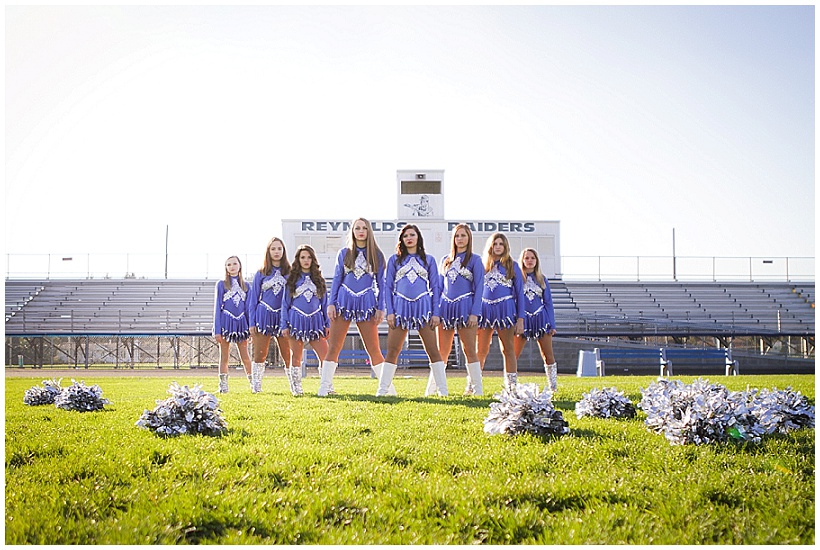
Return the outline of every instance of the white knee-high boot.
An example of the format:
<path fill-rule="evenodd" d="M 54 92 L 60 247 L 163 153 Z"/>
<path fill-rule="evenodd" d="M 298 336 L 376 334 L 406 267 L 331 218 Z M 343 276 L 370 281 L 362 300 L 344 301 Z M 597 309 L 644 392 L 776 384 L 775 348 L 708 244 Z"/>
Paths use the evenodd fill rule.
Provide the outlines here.
<path fill-rule="evenodd" d="M 477 362 L 469 363 L 466 365 L 468 373 L 468 386 L 471 392 L 469 395 L 474 395 L 483 396 L 483 381 L 480 362 L 476 361 Z M 468 394 L 466 390 L 464 394 Z"/>
<path fill-rule="evenodd" d="M 322 364 L 321 379 L 318 392 L 318 396 L 326 396 L 332 393 L 335 393 L 332 386 L 333 377 L 335 373 L 338 363 L 330 361 L 323 361 Z"/>
<path fill-rule="evenodd" d="M 301 384 L 302 374 L 301 370 L 301 366 L 295 366 L 290 369 L 289 376 L 290 383 L 291 387 L 291 391 L 293 396 L 302 396 L 303 392 Z"/>
<path fill-rule="evenodd" d="M 291 367 L 284 366 L 284 371 L 285 375 L 287 382 L 288 380 L 289 387 L 292 394 L 295 394 L 295 389 L 293 385 L 293 381 L 291 377 Z"/>
<path fill-rule="evenodd" d="M 229 389 L 228 388 L 228 373 L 219 373 L 219 385 L 218 389 L 219 393 L 228 393 Z"/>
<path fill-rule="evenodd" d="M 552 392 L 555 393 L 557 389 L 557 363 L 548 364 L 550 365 L 545 364 L 545 370 L 548 380 L 549 385 Z"/>
<path fill-rule="evenodd" d="M 517 387 L 517 373 L 512 373 L 504 372 L 504 378 L 505 388 L 512 390 Z"/>
<path fill-rule="evenodd" d="M 443 360 L 430 364 L 431 374 L 434 378 L 437 389 L 439 395 L 444 396 L 449 396 L 446 375 L 446 364 Z"/>
<path fill-rule="evenodd" d="M 384 362 L 382 365 L 382 369 L 379 381 L 379 386 L 376 393 L 376 396 L 385 396 L 389 395 L 389 387 L 391 386 L 394 375 L 398 365 L 392 363 Z"/>
<path fill-rule="evenodd" d="M 437 390 L 436 382 L 434 374 L 431 367 L 428 379 L 428 383 L 425 392 L 425 396 L 434 395 Z"/>
<path fill-rule="evenodd" d="M 252 362 L 251 385 L 251 389 L 252 393 L 257 393 L 261 392 L 261 384 L 262 372 L 264 371 L 265 363 L 260 363 Z"/>
<path fill-rule="evenodd" d="M 382 363 L 372 366 L 372 370 L 373 370 L 377 380 L 381 379 L 381 374 L 383 369 L 384 361 Z M 396 390 L 392 382 L 389 387 L 387 395 L 396 396 L 397 394 Z"/>

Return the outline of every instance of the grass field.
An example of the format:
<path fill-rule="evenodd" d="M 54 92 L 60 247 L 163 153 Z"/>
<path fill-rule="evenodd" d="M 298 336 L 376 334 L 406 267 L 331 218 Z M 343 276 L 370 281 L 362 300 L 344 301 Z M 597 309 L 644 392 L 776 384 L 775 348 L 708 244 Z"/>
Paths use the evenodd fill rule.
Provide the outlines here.
<path fill-rule="evenodd" d="M 184 436 L 167 440 L 134 425 L 144 410 L 167 396 L 169 377 L 100 377 L 86 372 L 75 377 L 100 386 L 110 402 L 103 411 L 84 413 L 23 405 L 23 393 L 50 373 L 43 371 L 40 378 L 6 378 L 5 424 L 6 544 L 475 544 L 815 544 L 815 430 L 765 437 L 761 443 L 676 447 L 644 428 L 642 411 L 635 420 L 576 419 L 573 406 L 591 387 L 617 387 L 636 403 L 655 377 L 560 378 L 556 405 L 569 423 L 571 434 L 560 438 L 489 436 L 482 431 L 492 398 L 423 398 L 427 372 L 395 380 L 400 397 L 374 398 L 376 381 L 362 377 L 336 377 L 337 397 L 317 398 L 318 377 L 305 379 L 306 397 L 291 398 L 283 376 L 266 378 L 263 394 L 251 394 L 244 380 L 233 374 L 230 393 L 219 397 L 230 430 L 224 437 Z M 814 376 L 715 376 L 708 378 L 735 390 L 792 386 L 814 402 Z M 205 381 L 204 389 L 214 391 L 216 376 L 179 378 L 181 385 Z M 489 378 L 484 388 L 491 393 L 500 389 L 501 378 Z M 450 380 L 451 392 L 461 393 L 463 378 Z M 544 376 L 524 375 L 522 381 L 543 384 Z"/>

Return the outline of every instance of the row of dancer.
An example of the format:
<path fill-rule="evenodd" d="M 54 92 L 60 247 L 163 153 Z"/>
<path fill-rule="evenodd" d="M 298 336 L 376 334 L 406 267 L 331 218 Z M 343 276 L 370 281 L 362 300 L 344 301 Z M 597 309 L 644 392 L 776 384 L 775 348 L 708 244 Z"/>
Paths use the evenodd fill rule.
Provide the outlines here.
<path fill-rule="evenodd" d="M 465 395 L 483 395 L 482 373 L 494 332 L 498 334 L 504 361 L 504 385 L 517 384 L 517 360 L 527 340 L 537 340 L 551 390 L 557 389 L 557 369 L 552 348 L 552 337 L 555 333 L 554 311 L 548 282 L 541 272 L 537 251 L 527 248 L 521 253 L 520 266 L 510 257 L 508 240 L 503 233 L 494 233 L 488 241 L 483 260 L 472 252 L 472 231 L 463 223 L 453 229 L 450 254 L 442 261 L 441 276 L 434 258 L 425 252 L 422 234 L 415 224 L 402 227 L 394 255 L 386 262 L 375 241 L 371 224 L 361 217 L 351 223 L 347 246 L 339 251 L 329 296 L 313 249 L 306 245 L 299 246 L 292 264 L 287 263 L 284 243 L 276 237 L 268 243 L 264 263 L 249 286 L 243 281 L 239 259 L 233 255 L 226 262 L 225 279 L 216 284 L 214 335 L 220 347 L 219 392 L 227 392 L 229 344 L 235 341 L 253 392 L 260 392 L 270 340 L 276 336 L 292 394 L 301 396 L 301 358 L 304 345 L 308 342 L 320 358 L 320 396 L 334 394 L 333 378 L 349 326 L 354 321 L 379 383 L 377 396 L 397 394 L 392 383 L 398 359 L 409 330 L 417 330 L 430 361 L 430 374 L 425 394 L 447 395 L 446 362 L 458 331 L 468 370 Z M 386 318 L 388 326 L 387 353 L 383 355 L 379 344 L 378 325 Z M 253 338 L 253 360 L 248 356 L 248 338 Z"/>

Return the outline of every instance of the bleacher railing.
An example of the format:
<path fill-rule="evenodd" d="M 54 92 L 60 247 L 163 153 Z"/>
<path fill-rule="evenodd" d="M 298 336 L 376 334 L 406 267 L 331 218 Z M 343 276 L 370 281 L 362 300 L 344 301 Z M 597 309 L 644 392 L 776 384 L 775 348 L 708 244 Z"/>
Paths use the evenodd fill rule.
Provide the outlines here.
<path fill-rule="evenodd" d="M 632 281 L 815 281 L 815 257 L 723 257 L 621 256 L 563 256 L 561 270 L 555 277 L 566 280 L 589 281 L 615 280 Z M 6 254 L 6 279 L 64 279 L 73 278 L 106 279 L 140 278 L 151 279 L 220 279 L 224 273 L 224 255 L 208 254 L 97 254 Z M 247 279 L 260 267 L 259 253 L 239 255 Z M 326 275 L 332 275 L 333 266 L 321 266 Z"/>

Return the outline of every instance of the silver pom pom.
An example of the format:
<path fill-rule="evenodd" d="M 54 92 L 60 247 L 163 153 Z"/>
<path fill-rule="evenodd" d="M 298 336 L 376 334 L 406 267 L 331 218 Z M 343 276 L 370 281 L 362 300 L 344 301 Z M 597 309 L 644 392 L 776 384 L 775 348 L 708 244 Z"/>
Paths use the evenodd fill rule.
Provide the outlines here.
<path fill-rule="evenodd" d="M 24 403 L 28 405 L 35 406 L 40 405 L 53 404 L 56 398 L 62 392 L 61 384 L 62 378 L 58 380 L 54 379 L 42 381 L 43 387 L 35 386 L 26 391 L 24 395 Z"/>
<path fill-rule="evenodd" d="M 82 412 L 99 410 L 103 409 L 105 405 L 110 403 L 107 399 L 103 398 L 101 388 L 97 385 L 89 387 L 85 385 L 83 381 L 77 382 L 72 379 L 72 385 L 63 389 L 55 398 L 54 403 L 56 407 L 68 410 L 74 410 Z"/>
<path fill-rule="evenodd" d="M 524 433 L 529 433 L 537 435 L 564 435 L 570 432 L 568 425 L 561 412 L 555 409 L 551 401 L 552 393 L 546 388 L 541 393 L 537 384 L 517 384 L 495 395 L 501 402 L 490 404 L 490 413 L 484 421 L 484 431 L 490 434 L 505 434 L 514 435 Z"/>
<path fill-rule="evenodd" d="M 636 415 L 636 410 L 633 404 L 624 394 L 613 387 L 600 390 L 594 388 L 589 392 L 583 394 L 580 402 L 576 403 L 575 408 L 575 414 L 579 419 L 585 416 L 601 418 L 634 418 Z"/>
<path fill-rule="evenodd" d="M 172 396 L 164 400 L 156 400 L 157 406 L 153 411 L 146 410 L 136 423 L 137 426 L 148 429 L 165 436 L 175 436 L 188 433 L 197 433 L 213 436 L 220 435 L 227 429 L 227 425 L 218 406 L 218 400 L 213 394 L 203 391 L 200 385 L 195 385 L 191 388 L 172 382 L 167 392 Z"/>
<path fill-rule="evenodd" d="M 745 392 L 750 411 L 757 419 L 765 433 L 787 433 L 802 428 L 814 428 L 815 424 L 814 406 L 809 405 L 807 398 L 799 392 L 793 391 L 790 386 L 785 390 L 779 390 L 775 388 L 771 390 L 765 389 L 759 390 L 755 389 Z"/>
<path fill-rule="evenodd" d="M 671 381 L 660 379 L 641 392 L 643 397 L 638 406 L 648 414 L 645 424 L 650 430 L 661 433 L 673 444 L 700 444 L 726 441 L 733 439 L 759 442 L 764 431 L 757 419 L 750 411 L 745 396 L 739 392 L 731 392 L 720 384 L 710 384 L 707 380 L 699 379 L 691 384 L 684 384 L 680 381 Z"/>

